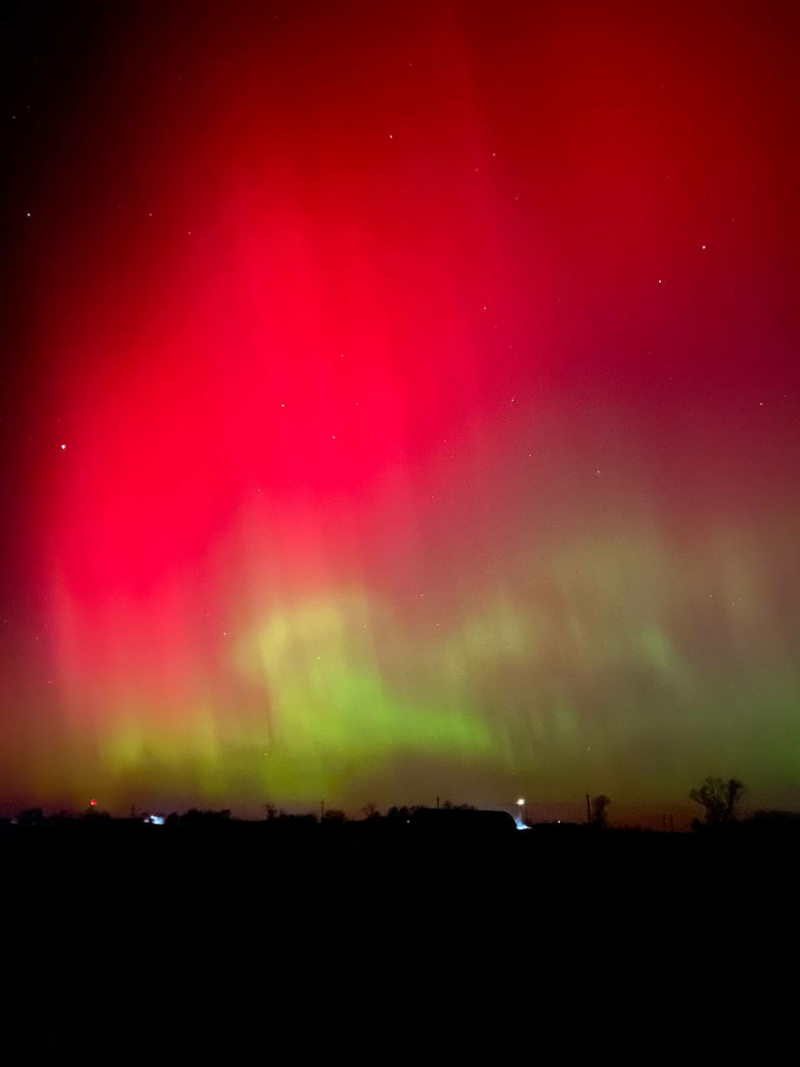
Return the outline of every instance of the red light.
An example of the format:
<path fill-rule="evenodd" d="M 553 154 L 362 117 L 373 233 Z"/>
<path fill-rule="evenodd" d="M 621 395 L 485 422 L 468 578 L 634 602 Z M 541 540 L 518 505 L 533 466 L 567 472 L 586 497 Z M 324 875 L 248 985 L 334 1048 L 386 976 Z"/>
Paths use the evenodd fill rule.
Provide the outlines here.
<path fill-rule="evenodd" d="M 96 799 L 91 799 L 90 802 L 90 806 L 94 807 L 95 805 L 96 807 L 97 803 Z"/>

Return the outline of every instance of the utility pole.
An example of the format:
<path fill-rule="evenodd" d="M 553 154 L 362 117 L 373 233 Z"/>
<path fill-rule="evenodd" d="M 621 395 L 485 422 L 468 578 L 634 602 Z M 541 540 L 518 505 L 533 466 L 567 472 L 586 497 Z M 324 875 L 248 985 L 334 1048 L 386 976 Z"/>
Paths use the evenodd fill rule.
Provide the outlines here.
<path fill-rule="evenodd" d="M 591 824 L 591 815 L 590 796 L 588 792 L 586 794 L 587 818 L 587 822 Z"/>
<path fill-rule="evenodd" d="M 437 794 L 436 799 L 436 807 L 438 811 L 440 808 L 440 798 Z"/>

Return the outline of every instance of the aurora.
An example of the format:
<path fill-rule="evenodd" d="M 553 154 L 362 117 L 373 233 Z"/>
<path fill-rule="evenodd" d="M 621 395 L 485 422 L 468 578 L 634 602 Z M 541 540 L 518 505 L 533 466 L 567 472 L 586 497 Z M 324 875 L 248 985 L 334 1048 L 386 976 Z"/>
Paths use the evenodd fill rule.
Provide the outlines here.
<path fill-rule="evenodd" d="M 428 802 L 437 795 L 512 810 L 521 793 L 533 818 L 580 814 L 584 792 L 611 794 L 616 818 L 686 807 L 689 788 L 708 774 L 739 774 L 763 807 L 800 803 L 800 568 L 797 324 L 788 279 L 797 276 L 796 247 L 787 234 L 796 191 L 794 59 L 784 44 L 791 12 L 732 9 L 722 36 L 712 10 L 647 12 L 632 3 L 564 10 L 534 4 L 335 5 L 212 5 L 122 6 L 89 30 L 79 21 L 65 29 L 84 62 L 57 63 L 53 12 L 37 15 L 12 69 L 16 107 L 4 208 L 12 220 L 3 411 L 3 671 L 0 683 L 0 802 L 13 811 L 27 804 L 162 809 L 207 802 L 256 813 L 267 800 L 290 808 Z"/>

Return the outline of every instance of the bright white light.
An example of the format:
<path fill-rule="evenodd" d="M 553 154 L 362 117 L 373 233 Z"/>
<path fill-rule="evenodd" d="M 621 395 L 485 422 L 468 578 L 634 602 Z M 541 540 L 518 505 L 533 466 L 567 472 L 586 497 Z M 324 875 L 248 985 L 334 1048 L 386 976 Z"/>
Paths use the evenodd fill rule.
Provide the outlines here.
<path fill-rule="evenodd" d="M 60 446 L 61 450 L 65 450 L 66 448 L 66 443 L 62 443 Z"/>
<path fill-rule="evenodd" d="M 518 806 L 523 806 L 525 803 L 525 799 L 520 797 L 516 802 Z"/>

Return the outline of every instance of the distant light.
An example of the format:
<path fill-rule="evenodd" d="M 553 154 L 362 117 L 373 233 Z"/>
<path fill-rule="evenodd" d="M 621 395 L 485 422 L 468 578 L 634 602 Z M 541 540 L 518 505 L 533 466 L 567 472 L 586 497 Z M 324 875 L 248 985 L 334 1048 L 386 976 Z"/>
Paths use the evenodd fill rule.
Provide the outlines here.
<path fill-rule="evenodd" d="M 66 449 L 66 443 L 61 443 L 60 447 L 62 451 Z"/>
<path fill-rule="evenodd" d="M 520 797 L 516 802 L 518 806 L 523 806 L 525 803 L 525 799 Z"/>
<path fill-rule="evenodd" d="M 91 799 L 90 802 L 90 806 L 92 807 L 97 806 L 97 802 L 96 799 Z"/>

